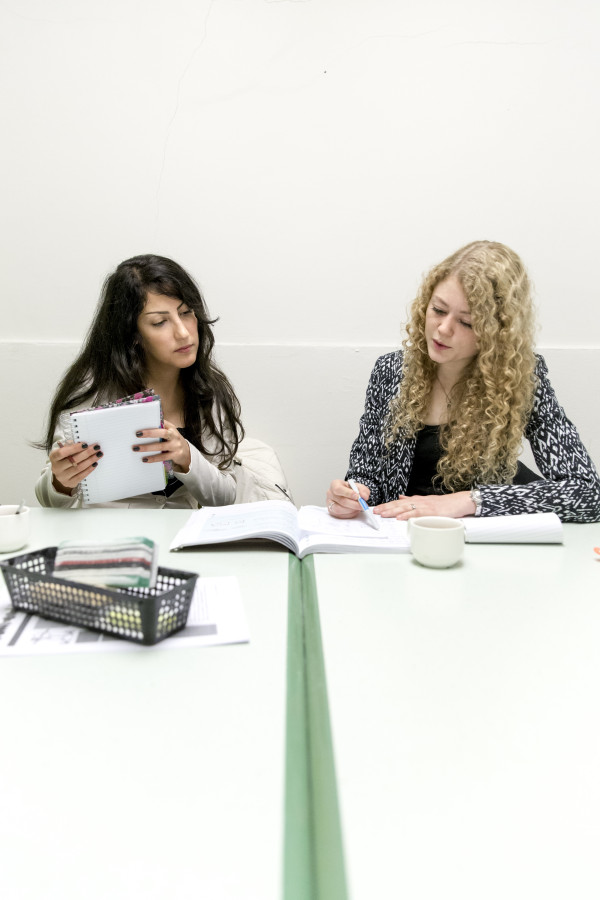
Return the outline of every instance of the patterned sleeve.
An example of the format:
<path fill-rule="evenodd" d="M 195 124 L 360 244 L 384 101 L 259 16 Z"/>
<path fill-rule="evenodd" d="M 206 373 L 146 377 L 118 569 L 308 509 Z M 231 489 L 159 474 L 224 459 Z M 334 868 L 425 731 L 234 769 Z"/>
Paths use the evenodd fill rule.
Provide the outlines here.
<path fill-rule="evenodd" d="M 525 434 L 530 443 L 536 463 L 545 480 L 522 485 L 480 485 L 482 501 L 481 516 L 543 512 L 555 512 L 564 522 L 600 522 L 600 478 L 575 428 L 559 404 L 549 380 L 547 367 L 543 357 L 539 356 L 536 371 L 538 383 L 534 399 L 534 405 Z"/>
<path fill-rule="evenodd" d="M 379 357 L 371 374 L 366 393 L 365 407 L 359 423 L 359 433 L 352 446 L 350 453 L 349 466 L 345 479 L 352 478 L 370 489 L 369 505 L 376 505 L 387 500 L 388 488 L 384 462 L 383 424 L 390 401 L 395 394 L 399 381 L 401 365 L 401 353 L 395 352 Z"/>

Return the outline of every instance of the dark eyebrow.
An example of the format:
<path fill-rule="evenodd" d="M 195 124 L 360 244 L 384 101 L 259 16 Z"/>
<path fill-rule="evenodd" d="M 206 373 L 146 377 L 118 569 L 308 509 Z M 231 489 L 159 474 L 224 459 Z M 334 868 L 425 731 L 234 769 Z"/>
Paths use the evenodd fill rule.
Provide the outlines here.
<path fill-rule="evenodd" d="M 159 310 L 154 310 L 146 312 L 141 314 L 150 315 L 154 314 L 161 315 L 168 315 L 170 311 L 168 310 L 163 311 Z M 183 300 L 182 300 L 177 307 L 177 311 L 183 306 L 190 308 L 188 304 Z"/>

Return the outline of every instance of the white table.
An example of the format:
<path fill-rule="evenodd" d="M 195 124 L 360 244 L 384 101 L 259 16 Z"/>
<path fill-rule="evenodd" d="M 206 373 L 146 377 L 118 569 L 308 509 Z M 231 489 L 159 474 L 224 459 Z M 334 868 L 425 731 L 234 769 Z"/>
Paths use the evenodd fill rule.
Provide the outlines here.
<path fill-rule="evenodd" d="M 56 544 L 60 539 L 143 534 L 153 537 L 161 545 L 161 565 L 200 572 L 204 575 L 237 575 L 252 636 L 249 644 L 200 649 L 160 650 L 0 659 L 2 737 L 0 741 L 0 892 L 4 900 L 96 900 L 232 898 L 264 900 L 280 897 L 284 772 L 287 588 L 288 554 L 278 549 L 219 549 L 194 553 L 167 553 L 168 543 L 190 513 L 183 511 L 104 510 L 72 511 L 34 510 L 32 536 L 27 550 Z"/>
<path fill-rule="evenodd" d="M 466 546 L 464 565 L 445 571 L 423 569 L 408 556 L 320 556 L 315 558 L 321 622 L 349 888 L 353 900 L 460 898 L 466 900 L 574 898 L 596 900 L 600 894 L 600 565 L 591 548 L 600 544 L 600 525 L 565 527 L 565 546 Z"/>
<path fill-rule="evenodd" d="M 408 556 L 316 556 L 315 563 L 350 895 L 355 900 L 455 898 L 597 898 L 600 893 L 598 858 L 600 794 L 600 566 L 591 549 L 600 542 L 600 526 L 566 526 L 564 546 L 467 546 L 464 565 L 446 571 L 424 570 Z M 288 554 L 279 549 L 225 548 L 170 555 L 165 548 L 188 515 L 187 511 L 34 511 L 30 549 L 50 545 L 64 538 L 147 533 L 162 545 L 161 564 L 211 575 L 234 574 L 239 578 L 251 631 L 251 644 L 195 650 L 148 650 L 113 654 L 0 659 L 2 738 L 0 745 L 0 879 L 3 900 L 159 898 L 280 898 L 283 815 Z M 303 761 L 291 754 L 291 772 Z"/>

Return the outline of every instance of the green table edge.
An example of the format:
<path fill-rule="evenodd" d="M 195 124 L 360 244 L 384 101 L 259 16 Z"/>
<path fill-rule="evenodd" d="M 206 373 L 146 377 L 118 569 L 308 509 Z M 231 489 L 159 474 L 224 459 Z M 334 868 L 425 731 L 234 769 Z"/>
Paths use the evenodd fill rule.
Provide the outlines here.
<path fill-rule="evenodd" d="M 312 555 L 301 561 L 290 554 L 288 589 L 287 687 L 283 893 L 284 900 L 347 900 L 348 896 L 329 710 L 314 563 Z"/>

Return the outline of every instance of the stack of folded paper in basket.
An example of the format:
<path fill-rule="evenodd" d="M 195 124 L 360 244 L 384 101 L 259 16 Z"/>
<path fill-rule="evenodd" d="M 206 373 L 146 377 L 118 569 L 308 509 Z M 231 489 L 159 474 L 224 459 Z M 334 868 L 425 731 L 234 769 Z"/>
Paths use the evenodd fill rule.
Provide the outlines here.
<path fill-rule="evenodd" d="M 65 541 L 58 545 L 56 554 L 53 574 L 57 577 L 95 586 L 122 587 L 155 587 L 158 568 L 158 546 L 151 540 L 144 537 L 127 537 L 105 542 L 91 541 Z"/>

